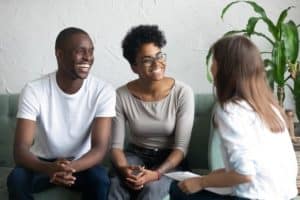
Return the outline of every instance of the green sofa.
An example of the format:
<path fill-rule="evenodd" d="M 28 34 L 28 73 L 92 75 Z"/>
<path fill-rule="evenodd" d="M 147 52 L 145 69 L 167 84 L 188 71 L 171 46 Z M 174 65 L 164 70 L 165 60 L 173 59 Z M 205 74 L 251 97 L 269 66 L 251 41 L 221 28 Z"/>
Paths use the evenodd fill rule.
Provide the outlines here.
<path fill-rule="evenodd" d="M 206 172 L 210 169 L 218 168 L 220 164 L 220 153 L 213 146 L 218 144 L 218 140 L 216 140 L 212 137 L 210 137 L 211 127 L 210 121 L 212 108 L 214 103 L 214 98 L 212 94 L 195 94 L 195 114 L 194 125 L 189 150 L 187 157 L 190 166 L 194 171 L 202 173 Z M 13 140 L 16 121 L 17 103 L 18 95 L 14 94 L 10 95 L 6 94 L 0 94 L 0 199 L 4 200 L 8 199 L 8 196 L 6 186 L 6 179 L 8 174 L 14 165 L 13 158 Z M 35 199 L 46 200 L 46 199 L 65 200 L 71 199 L 73 200 L 80 199 L 80 193 L 75 192 L 59 187 L 54 187 L 48 190 L 35 194 Z"/>

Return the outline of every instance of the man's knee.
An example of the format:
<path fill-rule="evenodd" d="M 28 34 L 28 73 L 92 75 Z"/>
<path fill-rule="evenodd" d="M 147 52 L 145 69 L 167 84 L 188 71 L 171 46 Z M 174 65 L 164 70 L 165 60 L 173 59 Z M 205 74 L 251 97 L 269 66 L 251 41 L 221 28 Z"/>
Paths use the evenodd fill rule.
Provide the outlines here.
<path fill-rule="evenodd" d="M 23 191 L 29 189 L 31 185 L 31 175 L 29 171 L 25 169 L 20 167 L 15 167 L 9 175 L 7 179 L 7 186 L 9 193 L 14 193 Z"/>
<path fill-rule="evenodd" d="M 88 179 L 89 185 L 94 186 L 109 187 L 110 183 L 110 182 L 107 171 L 102 167 L 95 167 L 91 169 L 90 169 L 88 173 Z"/>

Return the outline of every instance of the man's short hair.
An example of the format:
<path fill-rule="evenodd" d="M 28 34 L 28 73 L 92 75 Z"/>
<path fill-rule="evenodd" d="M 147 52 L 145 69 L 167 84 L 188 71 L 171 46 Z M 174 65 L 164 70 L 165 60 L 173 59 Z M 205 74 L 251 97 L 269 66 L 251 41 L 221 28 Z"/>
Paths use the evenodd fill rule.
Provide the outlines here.
<path fill-rule="evenodd" d="M 72 35 L 77 34 L 84 34 L 88 36 L 89 36 L 87 32 L 79 28 L 73 27 L 69 27 L 67 28 L 66 28 L 59 33 L 56 39 L 55 45 L 55 49 L 61 49 L 65 46 L 66 42 Z"/>

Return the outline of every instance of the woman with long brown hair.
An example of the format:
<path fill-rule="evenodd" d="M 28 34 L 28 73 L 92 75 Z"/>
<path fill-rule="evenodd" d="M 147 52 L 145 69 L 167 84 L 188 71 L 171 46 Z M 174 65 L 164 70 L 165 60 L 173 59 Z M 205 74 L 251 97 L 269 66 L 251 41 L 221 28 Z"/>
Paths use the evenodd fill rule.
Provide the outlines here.
<path fill-rule="evenodd" d="M 284 114 L 274 97 L 272 92 L 267 83 L 263 63 L 259 52 L 257 48 L 250 40 L 243 36 L 223 37 L 212 46 L 213 54 L 213 63 L 211 69 L 214 80 L 214 84 L 216 89 L 217 103 L 214 115 L 214 121 L 215 127 L 221 139 L 221 146 L 225 168 L 214 171 L 208 175 L 197 178 L 193 178 L 183 181 L 178 184 L 174 183 L 171 187 L 171 199 L 186 199 L 190 200 L 199 199 L 273 199 L 287 200 L 297 196 L 297 190 L 296 185 L 297 167 L 296 158 L 288 132 Z M 208 187 L 232 187 L 232 192 L 227 195 L 221 195 L 209 192 L 204 189 Z"/>

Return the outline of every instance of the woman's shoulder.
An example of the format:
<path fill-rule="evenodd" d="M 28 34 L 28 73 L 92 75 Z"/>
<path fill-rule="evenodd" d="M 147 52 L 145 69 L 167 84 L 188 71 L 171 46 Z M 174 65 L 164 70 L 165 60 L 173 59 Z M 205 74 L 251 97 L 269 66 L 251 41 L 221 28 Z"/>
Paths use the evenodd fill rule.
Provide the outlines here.
<path fill-rule="evenodd" d="M 120 86 L 116 89 L 117 93 L 122 93 L 127 91 L 128 90 L 127 87 L 127 83 L 125 84 L 121 86 Z"/>
<path fill-rule="evenodd" d="M 191 88 L 188 84 L 180 80 L 174 79 L 174 84 L 176 87 L 186 89 L 187 88 Z"/>
<path fill-rule="evenodd" d="M 184 95 L 188 94 L 193 95 L 193 91 L 191 87 L 187 84 L 179 80 L 175 80 L 174 87 L 175 92 L 180 95 Z"/>
<path fill-rule="evenodd" d="M 123 98 L 127 99 L 131 97 L 129 96 L 131 96 L 127 86 L 127 83 L 117 88 L 116 91 L 117 99 L 125 99 Z"/>
<path fill-rule="evenodd" d="M 255 113 L 251 106 L 245 101 L 243 100 L 239 100 L 237 101 L 232 101 L 225 103 L 222 107 L 219 102 L 216 105 L 215 114 L 217 118 L 230 118 L 231 120 L 235 119 L 246 118 L 253 118 L 253 115 L 255 115 Z"/>

